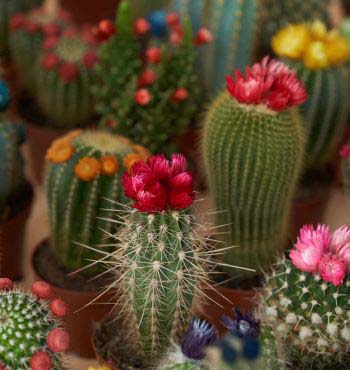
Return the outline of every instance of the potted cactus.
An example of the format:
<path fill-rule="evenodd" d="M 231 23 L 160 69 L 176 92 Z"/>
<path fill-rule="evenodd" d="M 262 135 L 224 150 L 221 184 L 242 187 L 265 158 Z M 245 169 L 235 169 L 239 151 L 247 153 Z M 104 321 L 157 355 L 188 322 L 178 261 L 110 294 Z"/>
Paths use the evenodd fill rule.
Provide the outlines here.
<path fill-rule="evenodd" d="M 24 170 L 24 165 L 20 147 L 25 139 L 25 130 L 22 124 L 11 121 L 4 113 L 10 101 L 8 85 L 0 79 L 0 156 L 1 160 L 0 167 L 0 273 L 5 274 L 13 279 L 20 279 L 22 276 L 22 256 L 24 236 L 26 222 L 29 215 L 33 196 L 33 192 L 31 187 L 25 179 Z"/>
<path fill-rule="evenodd" d="M 344 188 L 346 192 L 350 192 L 350 144 L 346 144 L 341 148 L 340 152 L 341 160 L 341 164 L 342 176 Z"/>
<path fill-rule="evenodd" d="M 69 348 L 69 335 L 61 326 L 60 322 L 61 318 L 65 316 L 68 310 L 66 304 L 60 299 L 51 299 L 51 287 L 44 282 L 40 281 L 33 284 L 30 293 L 23 292 L 16 288 L 11 280 L 7 278 L 0 278 L 0 335 L 2 339 L 0 346 L 0 370 L 22 369 L 41 370 L 68 370 L 62 355 Z"/>
<path fill-rule="evenodd" d="M 109 277 L 99 265 L 88 266 L 100 256 L 99 252 L 106 253 L 115 250 L 111 245 L 111 238 L 118 230 L 118 220 L 122 213 L 115 213 L 116 204 L 125 204 L 127 200 L 123 193 L 121 182 L 122 175 L 129 170 L 135 161 L 146 158 L 148 154 L 146 149 L 133 143 L 126 138 L 107 133 L 89 130 L 85 131 L 76 130 L 54 141 L 46 155 L 45 181 L 51 233 L 50 238 L 39 245 L 33 257 L 34 268 L 38 276 L 52 285 L 52 289 L 70 305 L 71 311 L 65 319 L 70 333 L 72 350 L 85 357 L 94 356 L 91 344 L 92 323 L 99 320 L 110 311 L 111 306 L 98 304 L 107 299 L 107 295 L 101 294 L 101 287 L 105 287 Z M 71 276 L 72 271 L 77 273 Z"/>
<path fill-rule="evenodd" d="M 301 111 L 307 134 L 306 162 L 304 167 L 302 180 L 294 203 L 293 212 L 292 234 L 296 235 L 303 224 L 316 224 L 321 221 L 330 192 L 334 176 L 334 171 L 331 165 L 337 155 L 337 149 L 342 140 L 349 117 L 350 103 L 349 79 L 348 48 L 346 40 L 336 30 L 328 31 L 326 27 L 322 22 L 317 21 L 310 24 L 294 24 L 280 30 L 274 37 L 272 41 L 272 47 L 275 53 L 295 69 L 308 90 L 309 98 L 301 107 Z"/>
<path fill-rule="evenodd" d="M 317 227 L 305 226 L 300 230 L 300 234 L 294 247 L 288 256 L 278 262 L 273 272 L 266 277 L 266 286 L 262 295 L 262 301 L 260 309 L 262 324 L 263 338 L 271 338 L 265 344 L 269 346 L 273 344 L 280 360 L 284 364 L 286 369 L 307 370 L 337 369 L 342 370 L 348 369 L 350 353 L 349 349 L 350 335 L 350 329 L 348 313 L 350 286 L 349 275 L 350 227 L 345 225 L 331 233 L 327 225 L 318 225 Z"/>

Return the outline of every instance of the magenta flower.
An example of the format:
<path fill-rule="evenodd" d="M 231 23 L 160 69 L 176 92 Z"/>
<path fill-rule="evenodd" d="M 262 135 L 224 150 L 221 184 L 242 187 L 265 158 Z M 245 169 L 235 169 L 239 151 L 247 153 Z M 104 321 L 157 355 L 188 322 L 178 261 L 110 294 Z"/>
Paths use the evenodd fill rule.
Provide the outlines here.
<path fill-rule="evenodd" d="M 350 226 L 348 225 L 343 225 L 343 226 L 337 229 L 333 234 L 331 242 L 331 252 L 341 257 L 345 260 L 347 271 L 349 274 L 350 272 Z"/>
<path fill-rule="evenodd" d="M 335 286 L 340 286 L 343 282 L 345 277 L 346 269 L 345 260 L 340 256 L 331 254 L 327 254 L 323 256 L 323 257 L 319 265 L 319 271 L 323 280 L 331 283 Z"/>
<path fill-rule="evenodd" d="M 343 145 L 339 152 L 339 153 L 342 158 L 349 158 L 350 156 L 350 144 L 347 144 Z"/>

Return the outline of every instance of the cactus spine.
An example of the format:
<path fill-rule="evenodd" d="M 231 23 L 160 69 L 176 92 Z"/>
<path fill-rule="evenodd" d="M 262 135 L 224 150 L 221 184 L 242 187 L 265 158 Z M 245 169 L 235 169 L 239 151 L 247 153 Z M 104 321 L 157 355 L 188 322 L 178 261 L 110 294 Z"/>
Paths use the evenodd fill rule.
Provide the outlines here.
<path fill-rule="evenodd" d="M 134 145 L 127 139 L 107 133 L 91 131 L 81 131 L 77 130 L 55 141 L 47 153 L 46 188 L 51 229 L 51 243 L 56 253 L 67 267 L 72 270 L 83 268 L 96 258 L 96 252 L 90 249 L 85 248 L 80 244 L 95 246 L 108 243 L 105 234 L 101 229 L 112 234 L 117 230 L 117 224 L 104 219 L 114 215 L 113 211 L 108 212 L 102 209 L 111 209 L 111 203 L 105 199 L 125 204 L 126 199 L 123 195 L 121 184 L 121 177 L 130 167 L 135 160 L 144 159 L 147 155 L 147 151 L 138 145 Z M 93 274 L 96 271 L 92 268 L 86 272 Z"/>
<path fill-rule="evenodd" d="M 207 27 L 213 34 L 214 41 L 202 50 L 198 57 L 197 64 L 201 78 L 205 82 L 207 90 L 212 96 L 216 96 L 223 87 L 225 75 L 231 72 L 232 68 L 243 70 L 245 66 L 251 63 L 254 59 L 254 55 L 256 42 L 259 8 L 259 4 L 257 0 L 223 0 L 219 1 L 213 0 L 173 0 L 172 5 L 175 11 L 190 17 L 195 31 L 199 29 L 201 25 Z"/>

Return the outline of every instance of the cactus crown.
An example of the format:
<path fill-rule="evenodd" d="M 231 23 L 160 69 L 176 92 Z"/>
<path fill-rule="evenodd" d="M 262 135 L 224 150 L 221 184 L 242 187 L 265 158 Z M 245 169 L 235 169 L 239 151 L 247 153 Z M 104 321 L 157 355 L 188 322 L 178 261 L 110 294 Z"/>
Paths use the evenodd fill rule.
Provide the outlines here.
<path fill-rule="evenodd" d="M 50 301 L 50 286 L 43 282 L 38 282 L 32 285 L 32 293 L 25 293 L 13 288 L 13 283 L 8 279 L 0 277 L 0 368 L 8 370 L 47 370 L 51 369 L 56 370 L 64 370 L 62 359 L 60 354 L 68 349 L 69 339 L 67 332 L 60 328 L 59 318 L 64 316 L 67 312 L 67 308 L 62 300 L 57 299 Z"/>

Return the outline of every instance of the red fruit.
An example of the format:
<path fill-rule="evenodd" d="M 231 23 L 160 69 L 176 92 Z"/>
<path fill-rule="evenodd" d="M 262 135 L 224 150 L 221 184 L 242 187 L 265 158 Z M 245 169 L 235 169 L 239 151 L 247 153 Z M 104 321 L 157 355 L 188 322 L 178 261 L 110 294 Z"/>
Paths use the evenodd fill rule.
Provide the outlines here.
<path fill-rule="evenodd" d="M 53 314 L 58 317 L 64 317 L 66 316 L 68 312 L 68 308 L 65 302 L 60 299 L 54 299 L 50 304 L 50 308 Z"/>
<path fill-rule="evenodd" d="M 34 295 L 39 299 L 45 299 L 45 300 L 49 299 L 52 293 L 51 288 L 51 286 L 47 283 L 43 281 L 38 281 L 32 285 L 32 290 L 31 290 L 33 294 Z"/>
<path fill-rule="evenodd" d="M 178 88 L 172 95 L 171 99 L 175 102 L 180 102 L 185 100 L 188 99 L 189 95 L 187 89 L 183 88 Z"/>
<path fill-rule="evenodd" d="M 17 13 L 12 17 L 10 21 L 9 26 L 11 30 L 15 30 L 21 28 L 25 25 L 26 20 L 24 15 L 20 13 Z"/>
<path fill-rule="evenodd" d="M 139 89 L 135 94 L 135 99 L 136 103 L 142 106 L 144 106 L 148 105 L 151 100 L 151 95 L 147 89 Z"/>
<path fill-rule="evenodd" d="M 178 13 L 169 13 L 166 17 L 166 23 L 171 27 L 173 27 L 179 24 L 180 22 L 180 17 Z"/>
<path fill-rule="evenodd" d="M 152 47 L 147 50 L 146 51 L 146 59 L 148 62 L 155 63 L 159 63 L 161 60 L 161 52 L 160 48 L 156 47 Z"/>
<path fill-rule="evenodd" d="M 13 281 L 8 278 L 0 278 L 0 290 L 12 290 L 14 286 L 14 285 Z"/>
<path fill-rule="evenodd" d="M 100 42 L 106 41 L 112 36 L 116 33 L 116 28 L 113 22 L 109 20 L 102 20 L 98 25 L 97 27 L 94 27 L 92 31 L 97 40 L 102 41 Z"/>
<path fill-rule="evenodd" d="M 42 351 L 38 351 L 32 356 L 30 360 L 30 364 L 31 370 L 50 370 L 52 365 L 52 360 L 50 356 L 47 352 Z"/>
<path fill-rule="evenodd" d="M 43 26 L 43 31 L 46 36 L 56 36 L 60 33 L 61 29 L 59 26 L 53 23 L 50 23 Z"/>
<path fill-rule="evenodd" d="M 45 56 L 42 61 L 42 67 L 46 70 L 51 70 L 55 68 L 59 63 L 59 58 L 54 54 L 50 53 Z"/>
<path fill-rule="evenodd" d="M 211 33 L 208 29 L 204 28 L 200 28 L 196 36 L 194 41 L 195 45 L 201 45 L 209 43 L 213 40 L 213 37 Z"/>
<path fill-rule="evenodd" d="M 89 69 L 94 67 L 98 62 L 98 57 L 96 53 L 96 52 L 91 51 L 91 52 L 86 53 L 83 58 L 83 63 L 85 66 L 85 67 Z"/>
<path fill-rule="evenodd" d="M 58 353 L 66 351 L 69 347 L 69 334 L 63 329 L 59 328 L 55 328 L 48 334 L 47 341 L 48 346 L 53 352 Z"/>
<path fill-rule="evenodd" d="M 172 32 L 170 36 L 170 40 L 171 44 L 175 46 L 179 46 L 181 43 L 183 39 L 183 36 L 181 35 L 177 32 Z"/>
<path fill-rule="evenodd" d="M 43 47 L 45 50 L 52 49 L 58 44 L 58 38 L 55 36 L 48 36 L 50 37 L 46 38 L 43 44 Z"/>
<path fill-rule="evenodd" d="M 79 69 L 77 65 L 76 64 L 67 62 L 67 63 L 62 64 L 59 70 L 59 75 L 61 78 L 61 80 L 67 83 L 71 83 L 71 82 L 75 81 L 79 74 Z"/>
<path fill-rule="evenodd" d="M 140 87 L 152 85 L 155 81 L 156 80 L 156 76 L 155 72 L 150 69 L 145 69 L 139 78 L 138 85 Z"/>
<path fill-rule="evenodd" d="M 146 19 L 142 18 L 140 18 L 136 20 L 134 26 L 134 30 L 135 34 L 140 36 L 143 35 L 144 35 L 149 32 L 150 28 L 150 24 L 149 23 Z"/>

